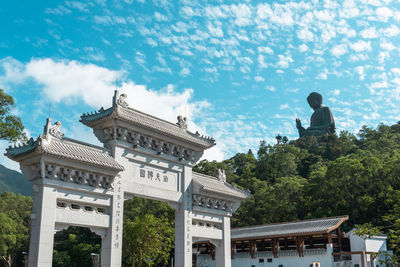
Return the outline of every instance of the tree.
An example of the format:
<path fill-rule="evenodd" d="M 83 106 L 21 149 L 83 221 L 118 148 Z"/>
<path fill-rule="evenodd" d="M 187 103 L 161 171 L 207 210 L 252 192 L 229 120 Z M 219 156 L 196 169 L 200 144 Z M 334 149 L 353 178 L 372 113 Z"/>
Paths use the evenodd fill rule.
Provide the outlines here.
<path fill-rule="evenodd" d="M 8 140 L 14 142 L 19 140 L 26 141 L 26 136 L 24 132 L 24 128 L 21 119 L 17 116 L 12 114 L 12 110 L 14 103 L 13 97 L 7 94 L 0 88 L 0 140 Z"/>
<path fill-rule="evenodd" d="M 53 266 L 62 267 L 69 267 L 92 266 L 91 257 L 91 253 L 95 253 L 100 254 L 101 246 L 101 237 L 90 231 L 91 230 L 86 228 L 80 227 L 69 227 L 68 229 L 57 233 L 55 236 L 54 241 Z"/>
<path fill-rule="evenodd" d="M 166 264 L 169 258 L 170 252 L 173 247 L 174 241 L 174 228 L 168 220 L 167 218 L 158 218 L 151 214 L 147 214 L 142 217 L 137 216 L 132 221 L 128 218 L 124 219 L 123 246 L 123 250 L 128 263 L 134 266 L 144 266 L 146 260 L 154 264 Z"/>
<path fill-rule="evenodd" d="M 8 192 L 6 192 L 0 195 L 0 249 L 2 258 L 9 267 L 13 262 L 22 265 L 22 252 L 28 250 L 30 216 L 32 205 L 32 198 Z"/>
<path fill-rule="evenodd" d="M 15 246 L 17 242 L 17 237 L 18 233 L 17 228 L 17 224 L 13 219 L 9 218 L 6 214 L 2 213 L 0 213 L 0 255 L 2 259 L 6 264 L 6 266 L 11 267 L 11 266 L 13 262 L 13 258 L 12 251 Z"/>

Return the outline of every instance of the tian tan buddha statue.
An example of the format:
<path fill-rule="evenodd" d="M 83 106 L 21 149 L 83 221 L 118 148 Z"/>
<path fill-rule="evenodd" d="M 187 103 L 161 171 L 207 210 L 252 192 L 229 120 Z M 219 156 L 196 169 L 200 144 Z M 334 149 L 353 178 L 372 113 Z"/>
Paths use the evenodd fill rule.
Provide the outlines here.
<path fill-rule="evenodd" d="M 310 127 L 306 129 L 301 125 L 301 122 L 297 117 L 296 122 L 296 126 L 298 130 L 300 137 L 309 136 L 314 136 L 319 137 L 324 135 L 335 134 L 335 126 L 334 119 L 329 108 L 322 105 L 322 97 L 319 93 L 313 92 L 306 98 L 310 106 L 314 111 L 311 117 L 310 122 Z"/>

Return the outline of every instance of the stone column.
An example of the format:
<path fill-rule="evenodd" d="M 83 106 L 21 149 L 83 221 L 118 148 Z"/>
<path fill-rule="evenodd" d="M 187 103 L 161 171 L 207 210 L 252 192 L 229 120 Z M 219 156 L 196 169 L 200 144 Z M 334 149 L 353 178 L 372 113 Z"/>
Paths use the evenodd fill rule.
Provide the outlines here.
<path fill-rule="evenodd" d="M 181 184 L 182 182 L 182 191 L 183 195 L 182 197 L 183 201 L 175 211 L 175 267 L 185 267 L 192 266 L 192 237 L 191 232 L 192 222 L 191 218 L 192 202 L 192 171 L 191 167 L 184 166 L 183 170 Z"/>
<path fill-rule="evenodd" d="M 53 248 L 55 228 L 55 221 L 56 209 L 57 193 L 56 189 L 43 183 L 43 178 L 33 183 L 34 197 L 33 207 L 31 217 L 32 220 L 31 225 L 29 251 L 28 267 L 51 267 L 52 265 Z"/>
<path fill-rule="evenodd" d="M 121 177 L 115 177 L 114 185 L 114 193 L 109 213 L 110 213 L 110 226 L 105 235 L 102 239 L 101 250 L 101 267 L 120 267 L 122 260 L 122 238 L 123 216 L 123 207 L 124 199 L 122 189 L 121 181 Z"/>
<path fill-rule="evenodd" d="M 223 217 L 222 230 L 223 234 L 222 235 L 222 239 L 216 247 L 215 260 L 216 258 L 216 267 L 231 267 L 231 244 L 230 223 L 230 217 L 226 216 Z"/>

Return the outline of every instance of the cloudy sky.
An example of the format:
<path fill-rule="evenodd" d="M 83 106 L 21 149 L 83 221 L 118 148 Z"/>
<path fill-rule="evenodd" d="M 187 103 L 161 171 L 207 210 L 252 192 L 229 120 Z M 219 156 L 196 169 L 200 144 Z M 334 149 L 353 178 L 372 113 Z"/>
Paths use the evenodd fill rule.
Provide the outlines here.
<path fill-rule="evenodd" d="M 29 135 L 36 138 L 42 131 L 47 116 L 63 122 L 63 130 L 67 136 L 93 143 L 97 142 L 89 129 L 78 122 L 82 113 L 110 106 L 112 93 L 116 88 L 126 93 L 131 107 L 174 122 L 177 115 L 186 115 L 190 122 L 190 129 L 213 136 L 218 144 L 206 154 L 207 158 L 221 160 L 251 148 L 256 149 L 261 139 L 273 144 L 276 134 L 286 135 L 290 139 L 296 138 L 295 118 L 299 117 L 307 127 L 312 112 L 305 99 L 311 91 L 320 92 L 324 98 L 324 104 L 330 107 L 335 118 L 338 131 L 345 130 L 356 133 L 363 124 L 375 128 L 380 122 L 391 124 L 400 120 L 400 2 L 388 0 L 300 1 L 275 1 L 119 0 L 43 1 L 22 0 L 18 1 L 0 1 L 0 87 L 16 99 L 15 113 L 20 115 Z M 16 169 L 15 164 L 1 157 L 0 163 Z M 3 152 L 7 144 L 2 141 L 0 147 Z"/>

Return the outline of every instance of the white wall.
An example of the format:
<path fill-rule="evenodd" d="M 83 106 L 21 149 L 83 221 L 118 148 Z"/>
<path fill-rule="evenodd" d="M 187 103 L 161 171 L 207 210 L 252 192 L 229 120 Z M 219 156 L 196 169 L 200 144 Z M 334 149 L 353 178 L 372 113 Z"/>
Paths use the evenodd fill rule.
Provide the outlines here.
<path fill-rule="evenodd" d="M 249 253 L 235 253 L 235 259 L 232 260 L 232 267 L 277 267 L 282 264 L 285 267 L 308 267 L 314 262 L 320 262 L 321 266 L 327 266 L 331 267 L 333 263 L 333 257 L 329 248 L 326 250 L 304 250 L 305 254 L 304 257 L 298 257 L 296 251 L 279 251 L 279 258 L 274 258 L 271 252 L 255 252 L 256 259 L 251 259 Z M 197 267 L 215 267 L 215 261 L 211 260 L 211 256 L 207 255 L 202 255 L 197 257 Z M 260 262 L 260 259 L 264 259 L 264 262 Z M 272 259 L 272 262 L 268 262 L 268 259 Z"/>
<path fill-rule="evenodd" d="M 350 239 L 351 251 L 361 251 L 372 252 L 387 251 L 386 242 L 387 236 L 375 236 L 365 239 L 359 236 L 353 234 L 353 230 L 345 234 Z M 352 260 L 353 264 L 359 264 L 359 266 L 362 266 L 362 255 L 352 255 Z M 367 254 L 366 259 L 367 266 L 371 266 L 371 258 Z M 379 258 L 375 260 L 375 264 L 382 266 L 379 262 Z M 384 259 L 383 255 L 380 255 L 380 258 Z"/>

